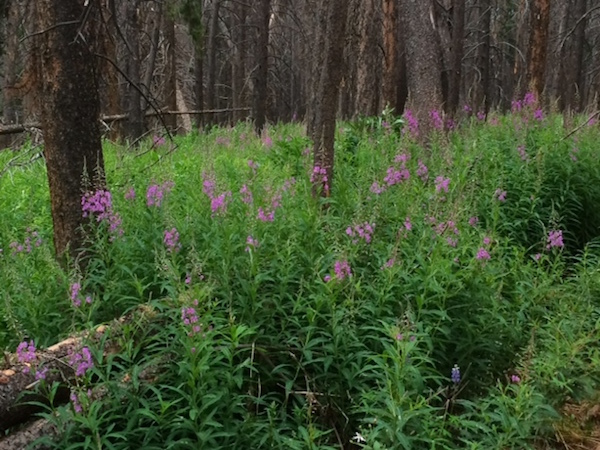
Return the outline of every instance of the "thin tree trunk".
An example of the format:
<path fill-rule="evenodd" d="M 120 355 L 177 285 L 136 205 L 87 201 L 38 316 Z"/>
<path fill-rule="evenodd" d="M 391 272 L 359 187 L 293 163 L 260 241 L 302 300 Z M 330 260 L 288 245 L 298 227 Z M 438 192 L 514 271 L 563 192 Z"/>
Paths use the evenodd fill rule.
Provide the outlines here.
<path fill-rule="evenodd" d="M 318 103 L 315 127 L 314 154 L 314 166 L 321 171 L 314 180 L 319 195 L 329 197 L 331 192 L 333 177 L 334 149 L 336 116 L 340 84 L 343 74 L 343 57 L 348 6 L 348 2 L 344 0 L 331 0 L 322 2 L 323 12 L 327 19 L 327 25 L 325 53 L 321 70 L 321 79 L 319 88 Z"/>
<path fill-rule="evenodd" d="M 164 94 L 165 100 L 165 105 L 168 110 L 177 110 L 177 77 L 176 54 L 176 48 L 175 25 L 174 20 L 167 14 L 164 19 L 165 40 L 166 62 L 166 71 L 165 90 Z M 173 115 L 165 117 L 166 124 L 170 131 L 175 131 L 177 127 L 177 117 Z"/>
<path fill-rule="evenodd" d="M 260 0 L 257 5 L 258 9 L 257 14 L 257 36 L 255 56 L 256 66 L 253 83 L 254 87 L 253 98 L 253 108 L 254 124 L 256 133 L 260 135 L 266 123 L 267 94 L 268 64 L 269 51 L 268 53 L 269 37 L 270 0 Z"/>
<path fill-rule="evenodd" d="M 448 101 L 447 110 L 452 116 L 457 112 L 460 96 L 460 91 L 462 71 L 462 62 L 464 51 L 464 46 L 465 8 L 465 0 L 453 0 L 452 29 L 452 33 L 451 66 L 451 70 L 449 78 Z"/>
<path fill-rule="evenodd" d="M 5 125 L 17 123 L 18 90 L 17 85 L 18 78 L 17 67 L 19 44 L 18 30 L 19 22 L 19 5 L 17 0 L 8 0 L 5 6 L 7 12 L 7 16 L 5 20 L 5 36 L 4 57 L 3 70 L 4 74 L 3 97 L 3 122 Z"/>
<path fill-rule="evenodd" d="M 206 95 L 205 97 L 207 109 L 215 109 L 216 89 L 216 73 L 217 69 L 216 64 L 217 42 L 217 36 L 219 20 L 219 12 L 221 4 L 221 0 L 213 0 L 213 5 L 210 18 L 209 32 L 207 39 L 207 48 L 208 52 L 207 57 L 207 80 Z M 213 123 L 212 117 L 208 122 Z"/>
<path fill-rule="evenodd" d="M 376 9 L 375 0 L 359 0 L 358 5 L 358 27 L 359 39 L 358 46 L 356 96 L 355 116 L 376 116 L 379 112 L 379 100 L 381 81 L 381 58 L 379 57 L 381 52 L 377 38 L 379 34 L 377 30 L 381 30 Z"/>
<path fill-rule="evenodd" d="M 90 47 L 97 44 L 96 9 L 92 7 L 85 24 L 81 26 L 79 22 L 84 15 L 84 4 L 77 0 L 37 0 L 37 13 L 39 30 L 49 30 L 35 37 L 38 45 L 34 55 L 37 63 L 37 92 L 41 106 L 41 119 L 44 135 L 44 148 L 50 192 L 51 207 L 54 229 L 54 243 L 56 255 L 62 257 L 67 251 L 75 258 L 83 244 L 81 228 L 83 222 L 81 200 L 84 190 L 104 187 L 104 166 L 99 125 L 100 104 L 93 51 Z"/>
<path fill-rule="evenodd" d="M 150 98 L 151 94 L 151 89 L 153 80 L 160 40 L 160 36 L 161 24 L 163 16 L 163 6 L 161 2 L 158 6 L 158 10 L 154 17 L 150 22 L 150 26 L 153 27 L 150 43 L 151 47 L 145 74 L 143 81 L 142 88 L 146 97 Z M 145 97 L 141 98 L 142 105 L 141 109 L 144 113 L 149 106 Z M 166 29 L 168 27 L 167 18 L 165 18 L 165 35 L 168 31 Z M 169 64 L 167 61 L 167 67 Z"/>
<path fill-rule="evenodd" d="M 478 83 L 476 85 L 474 100 L 474 107 L 487 114 L 490 104 L 490 31 L 491 19 L 491 0 L 482 0 L 478 2 L 479 12 L 479 19 L 478 23 L 480 40 L 479 38 L 477 53 L 477 68 L 479 75 Z"/>
<path fill-rule="evenodd" d="M 408 78 L 409 98 L 410 106 L 419 123 L 419 140 L 426 143 L 431 126 L 429 114 L 434 110 L 440 110 L 442 106 L 441 77 L 439 53 L 437 47 L 437 40 L 432 19 L 433 2 L 429 0 L 407 0 L 404 4 L 407 24 L 407 56 Z"/>
<path fill-rule="evenodd" d="M 232 66 L 232 104 L 235 111 L 233 113 L 233 121 L 237 122 L 244 119 L 244 112 L 236 109 L 243 107 L 243 95 L 246 73 L 245 61 L 246 47 L 246 30 L 247 4 L 239 2 L 234 5 L 234 25 L 232 31 L 234 51 Z"/>
<path fill-rule="evenodd" d="M 385 65 L 383 77 L 383 91 L 382 100 L 384 105 L 388 106 L 396 111 L 397 107 L 396 103 L 397 99 L 398 68 L 397 63 L 397 15 L 396 0 L 383 0 L 383 44 L 385 61 Z"/>
<path fill-rule="evenodd" d="M 550 6 L 550 0 L 534 0 L 531 5 L 531 29 L 529 49 L 528 79 L 530 91 L 534 93 L 537 99 L 541 99 L 544 86 L 544 72 L 545 68 L 548 33 Z"/>
<path fill-rule="evenodd" d="M 141 69 L 139 36 L 140 32 L 139 21 L 139 0 L 131 0 L 127 6 L 127 32 L 128 46 L 131 51 L 128 55 L 128 77 L 130 83 L 128 87 L 128 112 L 129 116 L 127 136 L 132 142 L 137 140 L 144 134 L 144 117 L 141 102 L 142 97 L 140 92 L 141 86 Z"/>

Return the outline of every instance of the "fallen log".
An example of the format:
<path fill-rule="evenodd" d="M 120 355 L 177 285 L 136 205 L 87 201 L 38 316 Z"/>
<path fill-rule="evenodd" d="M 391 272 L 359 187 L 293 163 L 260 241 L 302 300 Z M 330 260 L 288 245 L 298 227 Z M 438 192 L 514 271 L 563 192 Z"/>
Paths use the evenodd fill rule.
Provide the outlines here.
<path fill-rule="evenodd" d="M 248 111 L 251 109 L 247 107 L 240 108 L 228 108 L 205 110 L 172 111 L 149 112 L 144 115 L 147 117 L 155 117 L 163 115 L 198 115 L 215 114 L 227 112 L 242 111 Z M 42 128 L 40 123 L 34 122 L 29 122 L 31 123 L 8 125 L 4 125 L 0 126 L 0 135 L 6 135 L 17 134 L 34 130 L 39 130 Z M 110 115 L 101 117 L 100 122 L 109 123 L 127 120 L 129 115 L 125 114 L 119 114 L 117 115 Z"/>
<path fill-rule="evenodd" d="M 35 414 L 41 411 L 41 407 L 30 403 L 39 402 L 47 405 L 48 399 L 36 392 L 36 386 L 42 382 L 36 378 L 36 372 L 45 371 L 45 381 L 49 386 L 58 381 L 61 385 L 55 397 L 55 404 L 67 403 L 69 399 L 69 384 L 76 379 L 76 371 L 69 361 L 72 355 L 80 351 L 85 342 L 99 343 L 109 331 L 113 340 L 106 340 L 104 344 L 104 350 L 106 354 L 118 351 L 113 337 L 118 336 L 120 327 L 124 324 L 141 319 L 147 322 L 155 316 L 154 310 L 150 306 L 142 305 L 132 312 L 116 320 L 109 325 L 100 325 L 90 332 L 68 338 L 42 351 L 36 351 L 34 361 L 30 362 L 20 362 L 17 354 L 6 355 L 4 365 L 0 369 L 0 433 L 26 422 Z"/>
<path fill-rule="evenodd" d="M 45 436 L 54 436 L 57 432 L 54 426 L 45 419 L 39 419 L 30 423 L 18 430 L 3 438 L 0 438 L 0 450 L 12 450 L 29 448 L 32 443 Z M 41 445 L 39 446 L 31 447 L 34 450 L 44 450 L 48 447 Z"/>

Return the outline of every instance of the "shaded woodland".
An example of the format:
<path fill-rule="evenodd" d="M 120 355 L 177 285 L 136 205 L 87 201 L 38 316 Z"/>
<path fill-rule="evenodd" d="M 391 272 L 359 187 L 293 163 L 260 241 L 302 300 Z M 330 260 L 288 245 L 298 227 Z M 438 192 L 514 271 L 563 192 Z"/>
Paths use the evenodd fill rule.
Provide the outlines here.
<path fill-rule="evenodd" d="M 598 107 L 600 86 L 600 8 L 592 0 L 477 0 L 352 0 L 343 3 L 347 11 L 334 11 L 344 19 L 336 117 L 345 119 L 378 115 L 387 106 L 400 115 L 408 105 L 419 112 L 443 108 L 449 116 L 466 111 L 485 114 L 491 109 L 510 110 L 512 100 L 532 90 L 547 109 L 578 112 Z M 113 138 L 135 140 L 159 126 L 182 133 L 198 126 L 224 125 L 250 119 L 260 131 L 265 123 L 308 119 L 318 91 L 326 49 L 327 7 L 332 3 L 317 0 L 203 1 L 181 0 L 146 1 L 136 0 L 98 0 L 82 10 L 85 15 L 94 5 L 99 38 L 95 48 L 102 116 L 109 118 L 101 126 Z M 36 79 L 35 53 L 37 36 L 44 31 L 35 16 L 43 13 L 32 0 L 6 0 L 2 2 L 2 125 L 38 123 L 41 113 L 34 87 Z M 188 114 L 166 114 L 157 120 L 158 112 L 184 112 Z"/>

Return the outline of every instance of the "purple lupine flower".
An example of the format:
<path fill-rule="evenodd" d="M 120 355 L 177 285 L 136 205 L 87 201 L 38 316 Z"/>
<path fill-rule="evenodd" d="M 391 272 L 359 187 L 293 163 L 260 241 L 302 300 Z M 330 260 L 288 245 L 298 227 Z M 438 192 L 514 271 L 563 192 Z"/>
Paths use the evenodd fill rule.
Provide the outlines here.
<path fill-rule="evenodd" d="M 454 384 L 459 384 L 461 380 L 461 375 L 459 366 L 455 364 L 451 371 L 451 379 Z"/>

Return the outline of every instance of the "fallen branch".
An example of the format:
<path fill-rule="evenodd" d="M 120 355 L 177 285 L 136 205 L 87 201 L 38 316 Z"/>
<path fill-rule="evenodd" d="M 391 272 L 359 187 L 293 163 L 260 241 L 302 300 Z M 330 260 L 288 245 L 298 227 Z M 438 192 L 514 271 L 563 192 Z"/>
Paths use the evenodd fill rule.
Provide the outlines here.
<path fill-rule="evenodd" d="M 164 115 L 198 115 L 213 114 L 238 111 L 248 111 L 252 108 L 246 107 L 240 108 L 228 108 L 204 110 L 176 111 L 157 111 L 148 112 L 144 115 L 147 117 L 156 117 Z M 0 135 L 4 135 L 17 134 L 31 131 L 35 129 L 42 129 L 41 124 L 36 122 L 22 124 L 8 125 L 0 126 Z M 100 122 L 109 123 L 127 120 L 129 115 L 125 114 L 119 114 L 117 115 L 110 115 L 101 117 Z"/>

